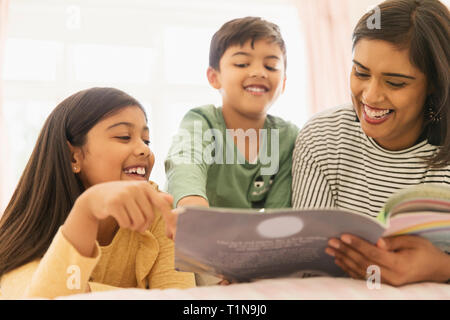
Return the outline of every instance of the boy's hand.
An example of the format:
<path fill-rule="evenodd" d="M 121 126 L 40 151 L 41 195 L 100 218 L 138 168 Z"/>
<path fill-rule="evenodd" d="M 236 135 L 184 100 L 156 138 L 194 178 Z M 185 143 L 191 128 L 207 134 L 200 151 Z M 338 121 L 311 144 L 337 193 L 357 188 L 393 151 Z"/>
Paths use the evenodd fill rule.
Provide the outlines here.
<path fill-rule="evenodd" d="M 177 209 L 178 207 L 195 206 L 200 206 L 209 207 L 209 205 L 208 201 L 204 198 L 200 196 L 186 196 L 179 200 L 177 204 Z"/>

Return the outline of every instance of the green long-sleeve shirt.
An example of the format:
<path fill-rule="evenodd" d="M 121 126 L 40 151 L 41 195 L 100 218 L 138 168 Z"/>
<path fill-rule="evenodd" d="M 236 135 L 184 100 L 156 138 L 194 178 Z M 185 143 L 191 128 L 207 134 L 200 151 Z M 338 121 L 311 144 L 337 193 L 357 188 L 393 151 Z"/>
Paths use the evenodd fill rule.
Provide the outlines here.
<path fill-rule="evenodd" d="M 268 115 L 263 128 L 260 132 L 260 144 L 258 157 L 253 163 L 249 163 L 242 154 L 234 142 L 232 133 L 226 127 L 222 112 L 222 108 L 208 105 L 190 110 L 182 120 L 179 132 L 175 137 L 168 154 L 165 164 L 167 179 L 167 191 L 174 196 L 174 206 L 182 198 L 188 196 L 201 196 L 208 200 L 210 206 L 215 207 L 246 208 L 282 208 L 291 206 L 291 181 L 292 153 L 298 130 L 296 126 L 280 118 Z M 250 137 L 252 133 L 257 134 L 256 130 L 244 132 Z"/>

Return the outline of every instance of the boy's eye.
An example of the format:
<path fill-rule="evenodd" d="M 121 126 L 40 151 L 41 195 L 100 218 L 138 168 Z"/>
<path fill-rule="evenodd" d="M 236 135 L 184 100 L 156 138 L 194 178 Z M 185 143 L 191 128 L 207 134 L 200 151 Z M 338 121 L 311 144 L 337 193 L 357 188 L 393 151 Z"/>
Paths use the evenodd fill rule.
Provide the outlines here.
<path fill-rule="evenodd" d="M 279 70 L 275 67 L 270 66 L 266 65 L 265 68 L 270 71 L 276 71 Z"/>
<path fill-rule="evenodd" d="M 150 145 L 150 141 L 148 140 L 143 139 L 144 143 L 148 146 Z"/>
<path fill-rule="evenodd" d="M 241 64 L 235 64 L 236 67 L 243 68 L 247 67 L 249 64 L 243 63 Z"/>

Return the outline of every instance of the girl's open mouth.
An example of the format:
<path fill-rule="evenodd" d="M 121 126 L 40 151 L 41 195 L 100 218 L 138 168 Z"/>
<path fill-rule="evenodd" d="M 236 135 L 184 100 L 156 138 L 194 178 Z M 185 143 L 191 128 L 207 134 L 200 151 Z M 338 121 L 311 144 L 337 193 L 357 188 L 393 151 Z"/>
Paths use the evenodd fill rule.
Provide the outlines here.
<path fill-rule="evenodd" d="M 129 167 L 124 169 L 123 171 L 126 175 L 131 177 L 135 179 L 145 179 L 146 177 L 146 173 L 147 169 L 144 167 L 140 166 L 136 166 L 134 167 Z"/>

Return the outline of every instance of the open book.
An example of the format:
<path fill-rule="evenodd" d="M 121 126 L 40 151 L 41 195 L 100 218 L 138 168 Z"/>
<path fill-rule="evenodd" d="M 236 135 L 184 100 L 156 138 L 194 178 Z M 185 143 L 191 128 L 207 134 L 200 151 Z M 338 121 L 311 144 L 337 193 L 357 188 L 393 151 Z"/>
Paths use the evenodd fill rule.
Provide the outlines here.
<path fill-rule="evenodd" d="M 450 251 L 450 187 L 438 185 L 426 185 L 405 190 L 394 196 L 388 201 L 377 219 L 353 212 L 333 209 L 319 209 L 305 210 L 283 209 L 260 212 L 253 210 L 243 210 L 219 208 L 185 208 L 178 218 L 175 245 L 175 266 L 176 270 L 210 274 L 237 281 L 250 281 L 259 279 L 294 276 L 303 277 L 316 275 L 333 276 L 345 276 L 345 274 L 325 252 L 328 240 L 346 233 L 355 235 L 374 243 L 381 237 L 410 234 L 426 237 L 442 250 Z"/>

